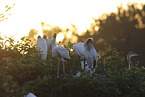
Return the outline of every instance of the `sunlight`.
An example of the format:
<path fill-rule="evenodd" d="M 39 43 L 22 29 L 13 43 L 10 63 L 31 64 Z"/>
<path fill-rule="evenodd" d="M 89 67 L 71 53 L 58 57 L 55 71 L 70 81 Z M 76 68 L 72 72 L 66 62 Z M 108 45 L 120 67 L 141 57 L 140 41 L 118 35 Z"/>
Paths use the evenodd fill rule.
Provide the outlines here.
<path fill-rule="evenodd" d="M 72 31 L 69 31 L 66 36 L 68 37 L 66 38 L 71 38 L 72 34 Z"/>
<path fill-rule="evenodd" d="M 63 33 L 59 33 L 56 38 L 56 41 L 57 43 L 63 40 L 64 38 L 64 37 Z"/>
<path fill-rule="evenodd" d="M 132 2 L 145 3 L 145 1 L 141 0 L 94 0 L 11 0 L 11 3 L 10 0 L 0 0 L 0 4 L 4 5 L 2 6 L 0 6 L 1 9 L 5 7 L 6 4 L 11 4 L 15 3 L 15 5 L 13 9 L 11 11 L 12 15 L 11 16 L 10 15 L 8 20 L 4 20 L 3 22 L 0 22 L 0 33 L 1 31 L 2 35 L 11 36 L 16 35 L 16 37 L 15 37 L 17 40 L 21 38 L 22 37 L 27 36 L 30 30 L 30 29 L 34 29 L 39 30 L 38 36 L 39 35 L 43 36 L 42 35 L 41 21 L 52 26 L 58 26 L 64 29 L 65 29 L 71 25 L 69 24 L 74 24 L 78 30 L 78 34 L 80 35 L 88 29 L 90 28 L 92 22 L 93 24 L 94 22 L 93 18 L 97 18 L 104 13 L 116 12 L 117 10 L 117 6 L 120 6 L 121 2 L 123 7 L 125 7 L 128 2 Z M 58 39 L 58 41 L 59 41 L 64 38 L 60 38 L 62 39 Z M 71 37 L 70 34 L 69 37 Z"/>

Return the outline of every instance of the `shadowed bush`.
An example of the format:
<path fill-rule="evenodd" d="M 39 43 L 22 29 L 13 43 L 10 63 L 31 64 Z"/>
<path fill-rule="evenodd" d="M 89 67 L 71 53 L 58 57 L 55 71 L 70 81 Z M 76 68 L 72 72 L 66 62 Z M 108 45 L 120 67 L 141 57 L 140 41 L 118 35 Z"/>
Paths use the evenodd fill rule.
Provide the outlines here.
<path fill-rule="evenodd" d="M 60 71 L 60 77 L 58 80 L 56 77 L 56 73 L 57 63 L 56 59 L 51 58 L 51 54 L 47 55 L 49 56 L 47 60 L 41 60 L 41 56 L 37 50 L 35 45 L 31 44 L 30 40 L 22 38 L 21 42 L 16 42 L 18 43 L 14 45 L 12 38 L 6 41 L 11 43 L 9 48 L 3 43 L 1 41 L 1 48 L 0 71 L 0 96 L 5 97 L 22 97 L 26 94 L 30 92 L 34 93 L 37 97 L 143 97 L 145 94 L 145 69 L 141 68 L 135 67 L 128 71 L 128 64 L 124 64 L 122 61 L 122 55 L 115 50 L 108 50 L 104 52 L 98 51 L 99 56 L 98 65 L 95 72 L 96 73 L 91 76 L 88 75 L 90 74 L 81 69 L 80 58 L 72 50 L 72 43 L 67 48 L 69 51 L 71 59 L 67 62 L 65 62 L 66 71 L 66 75 L 63 75 L 61 68 Z M 83 76 L 75 77 L 75 76 L 77 72 L 81 72 Z M 52 63 L 52 69 L 49 68 Z M 62 65 L 59 67 L 62 68 Z"/>

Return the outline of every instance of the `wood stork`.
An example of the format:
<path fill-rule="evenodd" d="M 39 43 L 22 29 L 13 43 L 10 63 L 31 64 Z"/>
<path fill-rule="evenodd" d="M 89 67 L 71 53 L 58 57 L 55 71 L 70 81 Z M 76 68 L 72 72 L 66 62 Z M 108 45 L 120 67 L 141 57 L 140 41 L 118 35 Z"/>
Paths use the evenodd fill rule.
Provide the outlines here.
<path fill-rule="evenodd" d="M 85 58 L 87 62 L 88 66 L 89 64 L 90 70 L 90 74 L 91 76 L 92 72 L 94 72 L 95 67 L 97 67 L 98 55 L 96 50 L 92 44 L 93 40 L 92 38 L 88 38 L 86 42 L 84 43 L 85 51 Z M 93 70 L 94 71 L 92 71 L 92 70 Z"/>
<path fill-rule="evenodd" d="M 127 60 L 129 65 L 129 69 L 130 69 L 134 66 L 133 65 L 131 61 L 131 57 L 135 56 L 139 56 L 141 54 L 137 54 L 133 52 L 129 52 L 127 56 Z"/>
<path fill-rule="evenodd" d="M 42 36 L 38 36 L 37 42 L 36 45 L 38 52 L 39 50 L 41 55 L 42 53 L 42 55 L 41 59 L 44 60 L 46 60 L 47 56 L 47 47 L 46 40 L 43 38 L 40 37 Z"/>
<path fill-rule="evenodd" d="M 47 46 L 47 50 L 50 50 L 50 41 L 45 34 L 43 37 L 46 41 Z"/>
<path fill-rule="evenodd" d="M 32 93 L 30 93 L 24 96 L 25 97 L 38 97 L 36 96 Z"/>
<path fill-rule="evenodd" d="M 63 72 L 65 75 L 65 71 L 64 60 L 70 60 L 70 58 L 69 53 L 67 49 L 61 46 L 58 46 L 55 41 L 56 41 L 56 34 L 55 32 L 52 40 L 50 40 L 50 47 L 52 50 L 52 57 L 55 57 L 56 56 L 58 61 L 57 72 L 57 78 L 59 78 L 59 60 L 61 59 L 62 60 L 63 68 Z"/>
<path fill-rule="evenodd" d="M 37 38 L 37 39 L 41 38 L 40 34 Z"/>
<path fill-rule="evenodd" d="M 81 66 L 83 70 L 84 68 L 87 73 L 88 69 L 89 68 L 85 67 L 85 64 L 87 64 L 85 60 L 85 50 L 84 43 L 80 42 L 78 43 L 73 45 L 73 49 L 76 55 L 78 55 L 82 58 L 81 62 Z"/>

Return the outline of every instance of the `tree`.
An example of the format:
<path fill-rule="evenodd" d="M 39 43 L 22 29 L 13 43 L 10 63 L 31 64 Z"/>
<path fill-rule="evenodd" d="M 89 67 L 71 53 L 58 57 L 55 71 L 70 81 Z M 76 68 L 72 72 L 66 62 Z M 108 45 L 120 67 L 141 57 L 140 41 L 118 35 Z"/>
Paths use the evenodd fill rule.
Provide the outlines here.
<path fill-rule="evenodd" d="M 61 28 L 57 26 L 52 26 L 48 24 L 46 24 L 43 22 L 41 22 L 41 24 L 43 35 L 46 35 L 48 39 L 51 39 L 52 38 L 54 33 L 58 33 L 62 31 L 62 28 Z"/>
<path fill-rule="evenodd" d="M 95 20 L 95 27 L 99 27 L 98 33 L 100 33 L 99 36 L 100 37 L 102 37 L 107 43 L 107 44 L 113 48 L 115 48 L 120 52 L 126 57 L 127 53 L 131 51 L 142 54 L 145 54 L 144 46 L 143 46 L 145 43 L 145 37 L 144 39 L 145 33 L 145 5 L 143 5 L 142 9 L 140 9 L 135 5 L 137 4 L 128 4 L 128 9 L 126 10 L 122 8 L 124 7 L 118 7 L 118 12 L 116 13 L 112 13 L 108 15 L 106 15 L 106 18 L 100 19 L 102 18 L 96 19 Z M 98 36 L 93 36 L 96 37 Z M 143 60 L 143 57 L 142 58 Z"/>
<path fill-rule="evenodd" d="M 12 14 L 10 13 L 9 13 L 12 8 L 13 8 L 15 4 L 14 2 L 13 6 L 6 5 L 3 12 L 1 13 L 0 14 L 0 22 L 6 20 L 4 19 L 8 19 L 8 16 Z"/>
<path fill-rule="evenodd" d="M 24 36 L 27 38 L 30 40 L 31 40 L 32 43 L 36 44 L 37 37 L 36 37 L 38 33 L 38 30 L 34 29 L 30 29 L 30 31 L 28 35 L 29 36 Z"/>

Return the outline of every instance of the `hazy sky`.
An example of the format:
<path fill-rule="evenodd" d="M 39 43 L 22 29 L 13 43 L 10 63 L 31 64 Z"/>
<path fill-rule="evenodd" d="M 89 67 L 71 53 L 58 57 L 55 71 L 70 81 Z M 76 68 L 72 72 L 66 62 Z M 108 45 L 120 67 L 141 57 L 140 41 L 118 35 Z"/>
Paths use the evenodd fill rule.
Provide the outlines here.
<path fill-rule="evenodd" d="M 64 28 L 68 27 L 71 23 L 76 25 L 77 29 L 78 27 L 79 32 L 82 32 L 89 28 L 91 23 L 94 22 L 92 18 L 96 18 L 100 16 L 101 14 L 105 13 L 116 12 L 117 10 L 117 6 L 121 6 L 120 5 L 122 2 L 124 6 L 125 5 L 129 2 L 127 1 L 134 2 L 144 2 L 145 4 L 145 0 L 0 0 L 0 5 L 4 5 L 8 3 L 15 3 L 15 5 L 11 12 L 12 12 L 12 15 L 8 17 L 10 19 L 0 22 L 0 29 L 1 35 L 5 35 L 9 36 L 13 35 L 17 35 L 18 38 L 28 34 L 29 30 L 34 28 L 38 30 L 41 30 L 41 22 L 44 22 L 51 25 L 56 25 L 61 27 Z"/>

